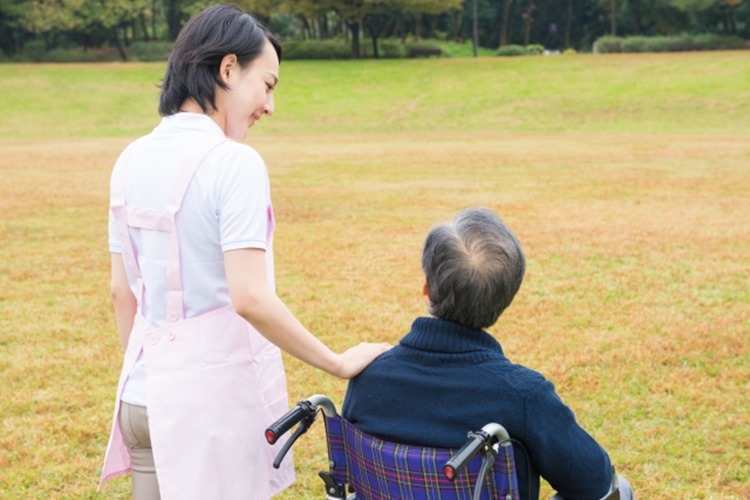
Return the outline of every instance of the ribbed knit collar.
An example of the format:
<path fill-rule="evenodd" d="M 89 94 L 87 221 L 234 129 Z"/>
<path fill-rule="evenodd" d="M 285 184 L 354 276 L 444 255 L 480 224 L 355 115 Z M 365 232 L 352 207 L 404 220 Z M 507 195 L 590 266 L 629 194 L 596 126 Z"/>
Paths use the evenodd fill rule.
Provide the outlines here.
<path fill-rule="evenodd" d="M 405 347 L 431 352 L 456 354 L 490 350 L 504 355 L 500 344 L 489 334 L 484 331 L 470 328 L 460 324 L 432 317 L 419 317 L 413 322 L 411 331 L 401 339 L 400 344 Z"/>

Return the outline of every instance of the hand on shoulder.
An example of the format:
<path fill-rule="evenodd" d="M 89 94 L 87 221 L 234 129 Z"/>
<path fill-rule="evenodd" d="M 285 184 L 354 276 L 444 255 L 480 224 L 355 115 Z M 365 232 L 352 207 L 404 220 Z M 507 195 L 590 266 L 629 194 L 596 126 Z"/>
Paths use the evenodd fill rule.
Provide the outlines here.
<path fill-rule="evenodd" d="M 338 355 L 340 362 L 336 375 L 344 379 L 349 379 L 356 376 L 374 360 L 393 346 L 388 343 L 373 343 L 363 342 Z"/>

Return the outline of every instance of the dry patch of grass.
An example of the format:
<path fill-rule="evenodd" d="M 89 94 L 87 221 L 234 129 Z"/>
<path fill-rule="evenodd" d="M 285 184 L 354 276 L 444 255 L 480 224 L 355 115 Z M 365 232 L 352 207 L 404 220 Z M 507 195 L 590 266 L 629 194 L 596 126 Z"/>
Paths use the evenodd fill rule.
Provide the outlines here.
<path fill-rule="evenodd" d="M 326 342 L 341 350 L 359 340 L 398 340 L 415 316 L 423 314 L 419 260 L 422 240 L 428 228 L 465 206 L 480 204 L 496 209 L 519 235 L 529 258 L 528 273 L 516 302 L 493 330 L 511 358 L 546 373 L 581 421 L 606 448 L 642 498 L 746 498 L 750 493 L 750 411 L 744 401 L 750 378 L 750 281 L 747 256 L 750 252 L 750 146 L 743 136 L 583 134 L 411 134 L 394 136 L 349 135 L 297 137 L 255 136 L 256 145 L 269 163 L 278 220 L 277 237 L 278 291 L 300 318 Z M 0 487 L 8 498 L 92 497 L 107 433 L 120 356 L 107 290 L 106 212 L 109 169 L 125 140 L 7 143 L 0 164 L 0 228 L 4 257 L 0 264 L 1 370 L 0 398 L 4 406 L 0 442 Z M 295 447 L 299 482 L 280 498 L 320 498 L 322 489 L 315 473 L 326 466 L 321 425 Z M 291 401 L 322 391 L 340 403 L 346 385 L 287 358 Z M 104 497 L 127 497 L 128 483 L 124 478 L 107 487 Z"/>
<path fill-rule="evenodd" d="M 415 315 L 424 313 L 419 299 L 421 242 L 428 228 L 461 207 L 480 203 L 497 210 L 519 234 L 529 258 L 528 276 L 516 303 L 493 330 L 514 360 L 538 368 L 556 382 L 558 389 L 644 498 L 743 498 L 749 494 L 747 469 L 750 464 L 750 413 L 742 401 L 750 379 L 750 281 L 747 256 L 750 249 L 749 147 L 744 137 L 617 134 L 410 135 L 403 137 L 332 138 L 288 143 L 272 140 L 261 145 L 272 167 L 280 222 L 280 291 L 308 324 L 323 337 L 345 346 L 356 339 L 399 339 Z M 293 400 L 317 391 L 307 382 L 317 375 L 291 361 L 290 372 L 304 371 L 301 385 L 291 375 Z M 283 498 L 295 498 L 307 490 L 320 491 L 316 477 L 301 469 L 300 485 Z M 312 449 L 320 469 L 323 453 L 319 437 L 302 441 L 303 468 Z M 325 380 L 321 386 L 340 398 L 344 385 Z"/>

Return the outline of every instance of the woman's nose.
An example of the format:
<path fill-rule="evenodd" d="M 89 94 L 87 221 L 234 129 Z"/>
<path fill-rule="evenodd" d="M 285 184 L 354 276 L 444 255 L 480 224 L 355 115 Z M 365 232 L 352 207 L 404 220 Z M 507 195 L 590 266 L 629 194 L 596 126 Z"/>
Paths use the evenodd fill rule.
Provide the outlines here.
<path fill-rule="evenodd" d="M 269 115 L 269 116 L 273 114 L 274 110 L 274 98 L 272 93 L 267 100 L 263 110 L 264 114 Z"/>

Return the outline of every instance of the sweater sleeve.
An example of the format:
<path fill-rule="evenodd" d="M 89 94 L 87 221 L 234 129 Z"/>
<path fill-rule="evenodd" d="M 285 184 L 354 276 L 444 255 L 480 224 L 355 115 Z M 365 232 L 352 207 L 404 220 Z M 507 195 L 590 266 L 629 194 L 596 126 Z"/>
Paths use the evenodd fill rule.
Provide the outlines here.
<path fill-rule="evenodd" d="M 612 467 L 608 454 L 576 421 L 573 413 L 562 401 L 556 393 L 552 383 L 545 379 L 531 393 L 525 408 L 528 440 L 527 445 L 529 453 L 541 476 L 560 494 L 567 500 L 578 499 L 600 499 L 608 492 L 612 477 Z"/>

